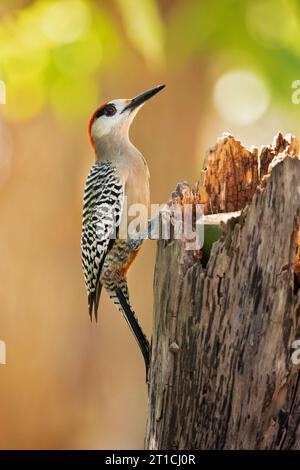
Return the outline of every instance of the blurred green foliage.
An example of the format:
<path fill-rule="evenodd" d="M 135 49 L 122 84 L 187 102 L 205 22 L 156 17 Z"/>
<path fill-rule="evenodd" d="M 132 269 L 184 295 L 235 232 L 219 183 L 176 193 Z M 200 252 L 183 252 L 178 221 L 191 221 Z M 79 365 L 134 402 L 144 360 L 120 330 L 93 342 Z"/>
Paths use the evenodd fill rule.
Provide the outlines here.
<path fill-rule="evenodd" d="M 192 56 L 205 56 L 213 64 L 220 62 L 224 69 L 237 66 L 251 69 L 260 73 L 265 79 L 279 100 L 290 103 L 291 82 L 299 76 L 300 56 L 300 0 L 213 0 L 205 1 L 191 0 L 180 3 L 170 25 L 169 47 L 185 61 Z"/>
<path fill-rule="evenodd" d="M 141 53 L 150 64 L 154 66 L 162 64 L 164 55 L 164 46 L 165 25 L 164 25 L 159 12 L 158 3 L 154 0 L 144 0 L 140 1 L 132 0 L 117 0 L 117 4 L 123 17 L 124 24 L 128 37 L 136 49 L 141 52 Z"/>
<path fill-rule="evenodd" d="M 0 9 L 0 78 L 6 82 L 8 106 L 3 111 L 9 118 L 19 120 L 28 119 L 36 115 L 46 104 L 50 105 L 56 115 L 64 119 L 74 119 L 91 110 L 98 98 L 98 77 L 102 70 L 119 57 L 129 43 L 143 57 L 147 66 L 155 70 L 166 65 L 170 68 L 178 62 L 183 64 L 190 60 L 204 61 L 213 71 L 217 63 L 219 71 L 225 71 L 232 67 L 244 67 L 255 71 L 262 75 L 277 100 L 283 103 L 290 103 L 291 82 L 300 78 L 300 47 L 299 43 L 300 21 L 300 0 L 176 0 L 169 2 L 154 0 L 117 0 L 103 1 L 81 0 L 39 0 L 26 2 L 27 7 L 20 1 L 9 0 Z"/>
<path fill-rule="evenodd" d="M 60 117 L 72 119 L 91 109 L 97 100 L 98 89 L 95 72 L 106 65 L 117 53 L 120 41 L 116 26 L 107 12 L 102 8 L 88 0 L 38 1 L 31 3 L 28 7 L 12 11 L 2 17 L 0 28 L 0 76 L 6 82 L 8 106 L 3 110 L 12 119 L 27 119 L 37 114 L 46 102 L 50 103 L 55 113 Z"/>

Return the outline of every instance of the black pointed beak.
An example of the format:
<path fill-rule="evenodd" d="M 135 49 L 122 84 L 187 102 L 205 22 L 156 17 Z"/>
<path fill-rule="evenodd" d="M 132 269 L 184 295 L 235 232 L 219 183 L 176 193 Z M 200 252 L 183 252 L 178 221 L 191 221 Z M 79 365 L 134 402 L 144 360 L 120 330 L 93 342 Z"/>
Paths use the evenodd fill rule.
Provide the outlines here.
<path fill-rule="evenodd" d="M 138 95 L 132 99 L 122 111 L 122 113 L 125 111 L 132 111 L 141 105 L 146 101 L 152 97 L 164 88 L 165 88 L 165 85 L 160 85 L 156 87 L 146 91 Z"/>

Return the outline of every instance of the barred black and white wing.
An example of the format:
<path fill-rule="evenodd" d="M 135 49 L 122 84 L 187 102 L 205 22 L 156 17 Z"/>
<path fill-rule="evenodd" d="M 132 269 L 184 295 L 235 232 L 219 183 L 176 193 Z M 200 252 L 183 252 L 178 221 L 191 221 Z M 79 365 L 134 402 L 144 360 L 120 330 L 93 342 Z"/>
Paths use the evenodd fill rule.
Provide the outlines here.
<path fill-rule="evenodd" d="M 97 321 L 97 313 L 101 290 L 100 275 L 104 260 L 107 253 L 113 244 L 117 233 L 117 228 L 120 222 L 124 198 L 124 190 L 123 185 L 112 162 L 105 161 L 100 163 L 96 162 L 92 167 L 87 178 L 84 195 L 82 232 L 81 243 L 81 255 L 86 287 L 88 292 L 89 312 L 91 319 L 93 310 Z"/>

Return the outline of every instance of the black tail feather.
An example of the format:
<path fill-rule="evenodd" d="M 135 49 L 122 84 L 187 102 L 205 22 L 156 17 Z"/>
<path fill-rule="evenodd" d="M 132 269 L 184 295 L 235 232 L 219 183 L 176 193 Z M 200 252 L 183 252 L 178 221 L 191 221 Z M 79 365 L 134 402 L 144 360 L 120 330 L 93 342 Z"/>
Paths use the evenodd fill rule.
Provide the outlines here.
<path fill-rule="evenodd" d="M 142 353 L 144 359 L 146 370 L 146 378 L 148 377 L 148 373 L 150 362 L 150 345 L 137 320 L 134 313 L 124 295 L 121 289 L 116 290 L 116 294 L 123 310 L 126 319 L 134 335 Z"/>
<path fill-rule="evenodd" d="M 93 316 L 93 312 L 94 296 L 94 292 L 90 292 L 88 295 L 88 300 L 89 314 L 91 322 L 92 322 Z"/>
<path fill-rule="evenodd" d="M 100 282 L 98 282 L 97 286 L 95 291 L 89 293 L 88 298 L 89 313 L 91 321 L 92 321 L 93 317 L 93 311 L 96 322 L 98 321 L 98 310 L 101 292 L 102 290 L 102 286 Z"/>
<path fill-rule="evenodd" d="M 99 282 L 98 282 L 95 293 L 94 306 L 94 312 L 96 323 L 98 320 L 98 310 L 100 298 L 101 293 L 102 289 L 102 284 Z"/>

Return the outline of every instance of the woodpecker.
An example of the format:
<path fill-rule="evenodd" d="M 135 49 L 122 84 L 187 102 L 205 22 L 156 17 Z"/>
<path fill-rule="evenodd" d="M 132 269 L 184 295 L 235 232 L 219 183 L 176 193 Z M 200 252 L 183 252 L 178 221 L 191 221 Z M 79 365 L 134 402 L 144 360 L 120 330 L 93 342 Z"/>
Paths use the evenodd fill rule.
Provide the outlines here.
<path fill-rule="evenodd" d="M 89 136 L 95 155 L 95 163 L 91 168 L 86 181 L 83 205 L 81 246 L 82 263 L 88 298 L 89 315 L 92 321 L 93 313 L 97 322 L 98 310 L 102 286 L 106 289 L 110 297 L 124 316 L 142 352 L 146 368 L 146 376 L 148 373 L 150 354 L 150 345 L 138 322 L 130 303 L 126 277 L 127 271 L 139 251 L 142 241 L 137 239 L 124 239 L 119 236 L 119 228 L 125 220 L 128 225 L 124 201 L 126 196 L 127 207 L 137 203 L 142 204 L 148 208 L 149 204 L 149 171 L 146 161 L 143 156 L 131 142 L 129 138 L 129 128 L 136 114 L 146 101 L 163 89 L 165 85 L 161 85 L 144 92 L 131 99 L 118 99 L 107 102 L 98 108 L 92 116 L 89 123 Z"/>

